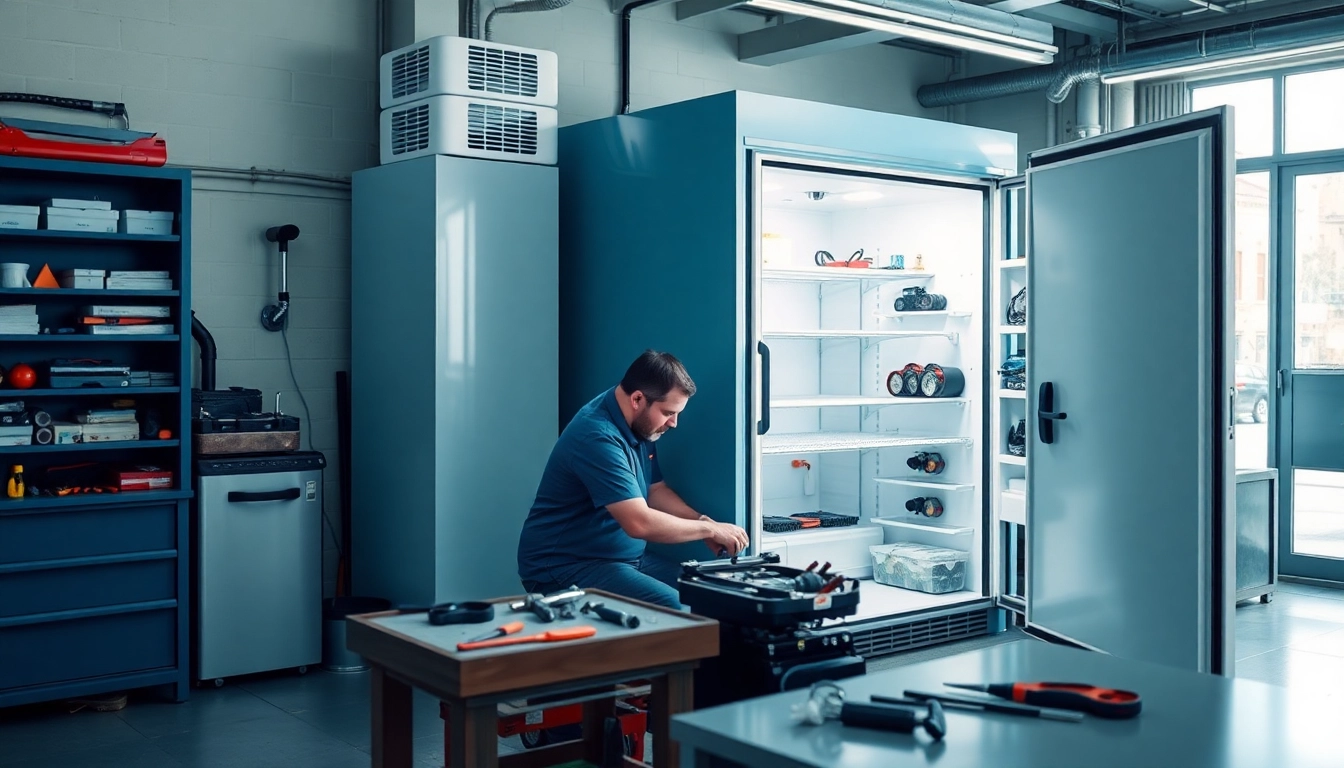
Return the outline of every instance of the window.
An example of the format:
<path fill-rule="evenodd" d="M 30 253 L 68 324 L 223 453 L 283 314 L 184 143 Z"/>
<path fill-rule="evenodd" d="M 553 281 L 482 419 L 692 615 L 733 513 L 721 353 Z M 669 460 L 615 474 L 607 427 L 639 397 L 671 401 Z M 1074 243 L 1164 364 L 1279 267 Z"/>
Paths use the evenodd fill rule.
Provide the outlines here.
<path fill-rule="evenodd" d="M 1344 69 L 1331 69 L 1286 76 L 1285 81 L 1285 151 L 1290 153 L 1337 149 L 1344 146 L 1344 101 L 1338 97 L 1344 90 Z M 1237 129 L 1242 124 L 1238 118 Z"/>
<path fill-rule="evenodd" d="M 1235 113 L 1235 153 L 1238 158 L 1269 156 L 1273 153 L 1274 82 L 1272 78 L 1193 88 L 1192 93 L 1192 106 L 1195 111 L 1226 105 L 1233 106 Z"/>
<path fill-rule="evenodd" d="M 1234 266 L 1234 277 L 1235 281 L 1234 292 L 1234 299 L 1239 300 L 1243 298 L 1243 271 L 1242 267 L 1243 257 L 1243 253 L 1240 249 L 1236 251 Z"/>

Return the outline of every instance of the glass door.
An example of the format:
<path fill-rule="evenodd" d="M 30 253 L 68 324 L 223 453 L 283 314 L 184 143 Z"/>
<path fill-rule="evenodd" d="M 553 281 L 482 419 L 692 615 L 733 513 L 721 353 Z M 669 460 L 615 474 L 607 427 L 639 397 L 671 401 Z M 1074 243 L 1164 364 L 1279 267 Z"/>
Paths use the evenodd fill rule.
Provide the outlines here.
<path fill-rule="evenodd" d="M 1280 538 L 1281 572 L 1290 575 L 1344 581 L 1344 162 L 1286 168 L 1281 174 L 1281 223 L 1286 254 L 1281 267 L 1281 323 L 1283 368 L 1276 378 L 1280 417 Z"/>

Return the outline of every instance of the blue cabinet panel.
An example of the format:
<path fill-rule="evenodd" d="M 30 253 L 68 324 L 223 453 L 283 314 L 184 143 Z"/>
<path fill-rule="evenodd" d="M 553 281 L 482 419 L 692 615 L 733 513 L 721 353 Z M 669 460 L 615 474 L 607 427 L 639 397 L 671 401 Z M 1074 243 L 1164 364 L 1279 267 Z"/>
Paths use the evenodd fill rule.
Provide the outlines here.
<path fill-rule="evenodd" d="M 10 617 L 139 602 L 174 599 L 177 595 L 177 571 L 176 552 L 169 551 L 167 558 L 124 562 L 83 565 L 76 561 L 64 566 L 12 572 L 0 572 L 0 617 Z"/>
<path fill-rule="evenodd" d="M 0 564 L 170 549 L 177 548 L 176 504 L 140 506 L 122 506 L 75 510 L 51 510 L 36 514 L 14 515 L 0 515 Z"/>
<path fill-rule="evenodd" d="M 0 689 L 51 683 L 176 666 L 178 662 L 176 644 L 177 609 L 165 609 L 4 627 L 0 626 L 0 679 Z"/>

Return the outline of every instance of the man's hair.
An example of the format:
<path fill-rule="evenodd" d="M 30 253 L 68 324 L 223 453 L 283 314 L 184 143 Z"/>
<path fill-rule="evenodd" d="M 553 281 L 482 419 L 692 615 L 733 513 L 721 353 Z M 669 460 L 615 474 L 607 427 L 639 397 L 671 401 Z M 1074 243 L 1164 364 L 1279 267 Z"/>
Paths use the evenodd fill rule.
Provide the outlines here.
<path fill-rule="evenodd" d="M 628 396 L 639 390 L 652 402 L 663 401 L 675 388 L 684 391 L 688 397 L 695 394 L 696 386 L 680 361 L 671 354 L 650 349 L 645 351 L 630 365 L 620 383 L 621 387 Z"/>

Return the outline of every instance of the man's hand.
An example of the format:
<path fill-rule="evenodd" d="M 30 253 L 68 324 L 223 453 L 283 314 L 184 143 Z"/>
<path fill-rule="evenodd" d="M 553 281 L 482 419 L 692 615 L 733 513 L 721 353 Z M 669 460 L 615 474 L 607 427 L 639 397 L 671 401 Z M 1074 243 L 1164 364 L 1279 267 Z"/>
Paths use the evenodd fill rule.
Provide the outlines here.
<path fill-rule="evenodd" d="M 749 538 L 745 530 L 733 524 L 716 522 L 702 516 L 702 520 L 710 521 L 712 526 L 712 536 L 704 541 L 716 556 L 726 549 L 729 556 L 733 556 L 745 550 L 749 543 Z"/>

